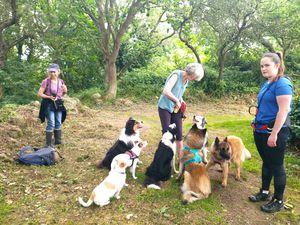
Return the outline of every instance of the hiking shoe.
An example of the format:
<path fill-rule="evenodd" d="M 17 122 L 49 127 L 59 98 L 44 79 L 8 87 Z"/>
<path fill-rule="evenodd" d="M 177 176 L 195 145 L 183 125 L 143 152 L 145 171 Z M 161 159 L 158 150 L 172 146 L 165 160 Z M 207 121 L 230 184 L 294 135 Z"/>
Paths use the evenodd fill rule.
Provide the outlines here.
<path fill-rule="evenodd" d="M 261 206 L 261 210 L 264 212 L 271 213 L 277 212 L 284 208 L 284 204 L 283 201 L 280 201 L 274 198 L 271 201 L 266 204 Z"/>
<path fill-rule="evenodd" d="M 260 191 L 260 192 L 253 195 L 249 196 L 249 200 L 252 202 L 266 201 L 270 201 L 272 198 L 272 197 L 269 192 L 269 194 L 262 193 L 262 191 Z"/>

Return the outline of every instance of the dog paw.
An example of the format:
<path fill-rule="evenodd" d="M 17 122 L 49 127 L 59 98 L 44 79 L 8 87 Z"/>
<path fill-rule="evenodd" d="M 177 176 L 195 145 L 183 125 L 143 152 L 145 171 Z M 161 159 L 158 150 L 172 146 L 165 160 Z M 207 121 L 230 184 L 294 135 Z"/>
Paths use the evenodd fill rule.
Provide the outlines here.
<path fill-rule="evenodd" d="M 133 179 L 137 179 L 136 175 L 135 177 L 134 175 Z"/>
<path fill-rule="evenodd" d="M 118 194 L 118 196 L 116 196 L 116 199 L 120 199 L 121 198 Z"/>
<path fill-rule="evenodd" d="M 130 185 L 127 183 L 125 183 L 124 186 L 127 187 Z"/>
<path fill-rule="evenodd" d="M 227 186 L 227 182 L 222 182 L 222 187 L 226 188 L 225 187 Z"/>
<path fill-rule="evenodd" d="M 235 179 L 237 181 L 241 181 L 241 178 L 236 176 Z"/>
<path fill-rule="evenodd" d="M 158 185 L 152 184 L 148 185 L 147 186 L 148 189 L 152 188 L 153 189 L 160 190 L 161 189 Z"/>

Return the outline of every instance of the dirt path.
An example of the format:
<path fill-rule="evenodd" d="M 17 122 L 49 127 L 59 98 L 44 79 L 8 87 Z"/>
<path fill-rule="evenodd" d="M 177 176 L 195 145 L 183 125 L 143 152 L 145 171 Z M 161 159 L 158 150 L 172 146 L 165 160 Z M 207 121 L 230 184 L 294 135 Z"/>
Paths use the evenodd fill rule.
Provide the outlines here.
<path fill-rule="evenodd" d="M 106 172 L 95 169 L 94 160 L 101 158 L 116 139 L 126 120 L 131 116 L 145 120 L 145 125 L 141 133 L 142 138 L 150 143 L 142 157 L 143 165 L 137 170 L 144 171 L 152 158 L 159 138 L 160 125 L 155 105 L 126 103 L 117 105 L 106 106 L 98 110 L 92 110 L 81 107 L 70 114 L 64 126 L 64 145 L 59 149 L 65 157 L 64 161 L 51 168 L 43 167 L 31 167 L 21 166 L 8 160 L 1 162 L 1 175 L 4 187 L 5 200 L 10 205 L 18 204 L 9 215 L 7 219 L 14 219 L 14 224 L 26 224 L 30 222 L 36 224 L 151 224 L 204 224 L 203 220 L 196 219 L 202 216 L 196 211 L 182 218 L 178 218 L 174 215 L 168 216 L 160 216 L 160 220 L 155 222 L 154 207 L 159 207 L 155 201 L 145 204 L 148 200 L 140 200 L 144 194 L 145 190 L 142 186 L 142 180 L 134 181 L 129 178 L 132 185 L 124 194 L 125 200 L 119 200 L 105 208 L 101 209 L 94 207 L 89 210 L 80 207 L 76 200 L 78 196 L 88 196 L 97 182 L 106 176 Z M 225 189 L 221 187 L 220 182 L 221 175 L 215 167 L 209 171 L 212 181 L 212 187 L 214 195 L 220 198 L 221 204 L 224 209 L 222 213 L 224 221 L 219 221 L 213 224 L 279 224 L 274 216 L 260 212 L 258 204 L 250 203 L 247 199 L 249 194 L 255 192 L 260 181 L 258 175 L 243 171 L 243 181 L 239 182 L 235 181 L 231 172 L 229 180 L 229 186 Z M 37 108 L 24 108 L 24 112 L 30 110 L 27 121 L 33 121 L 31 125 L 23 121 L 16 119 L 7 124 L 0 124 L 1 142 L 0 153 L 10 157 L 19 149 L 25 145 L 30 144 L 41 146 L 44 141 L 44 125 L 40 125 L 33 119 L 37 114 Z M 244 105 L 224 103 L 205 104 L 189 106 L 188 111 L 188 116 L 195 114 L 219 114 L 224 115 L 228 114 L 247 115 L 247 109 Z M 123 219 L 133 211 L 132 220 Z M 191 219 L 192 214 L 197 217 Z"/>

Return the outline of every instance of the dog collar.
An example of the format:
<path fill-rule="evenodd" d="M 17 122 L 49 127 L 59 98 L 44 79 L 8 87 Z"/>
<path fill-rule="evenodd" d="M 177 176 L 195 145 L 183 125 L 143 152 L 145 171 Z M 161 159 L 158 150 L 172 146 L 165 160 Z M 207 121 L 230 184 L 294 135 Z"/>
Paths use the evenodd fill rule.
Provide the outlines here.
<path fill-rule="evenodd" d="M 184 146 L 183 150 L 188 151 L 194 154 L 194 157 L 185 162 L 184 165 L 185 166 L 189 165 L 191 163 L 201 163 L 203 161 L 201 156 L 199 155 L 199 151 L 202 149 L 193 149 L 186 146 Z"/>
<path fill-rule="evenodd" d="M 220 159 L 222 160 L 217 159 L 216 157 L 212 155 L 212 158 L 214 162 L 220 164 L 220 165 L 227 160 L 224 159 Z"/>
<path fill-rule="evenodd" d="M 126 172 L 118 172 L 116 173 L 122 174 L 126 174 Z"/>

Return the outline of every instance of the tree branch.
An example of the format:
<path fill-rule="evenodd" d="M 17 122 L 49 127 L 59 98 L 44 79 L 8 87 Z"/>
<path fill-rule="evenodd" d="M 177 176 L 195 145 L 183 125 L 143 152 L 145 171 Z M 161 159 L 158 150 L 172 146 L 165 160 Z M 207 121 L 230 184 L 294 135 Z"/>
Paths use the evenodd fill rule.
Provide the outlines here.
<path fill-rule="evenodd" d="M 189 40 L 184 39 L 182 35 L 182 32 L 184 24 L 190 19 L 188 18 L 184 18 L 184 19 L 181 23 L 179 29 L 179 39 L 190 49 L 191 49 L 196 58 L 198 63 L 201 63 L 201 60 L 198 53 L 197 54 L 197 50 L 187 41 Z"/>
<path fill-rule="evenodd" d="M 0 32 L 1 32 L 5 29 L 17 23 L 19 18 L 18 19 L 17 11 L 16 0 L 10 0 L 11 13 L 12 17 L 9 19 L 8 19 L 1 24 L 0 25 Z"/>

